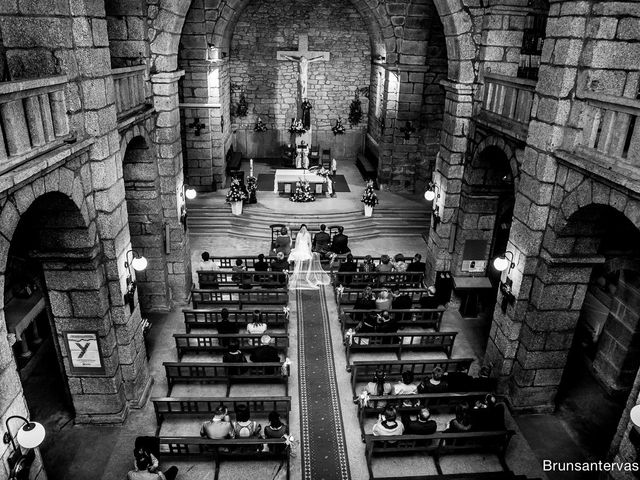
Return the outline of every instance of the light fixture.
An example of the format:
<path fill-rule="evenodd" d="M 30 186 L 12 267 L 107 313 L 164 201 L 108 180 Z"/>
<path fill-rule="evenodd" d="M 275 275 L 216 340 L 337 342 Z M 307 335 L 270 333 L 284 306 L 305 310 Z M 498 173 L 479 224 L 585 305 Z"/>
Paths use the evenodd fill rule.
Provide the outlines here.
<path fill-rule="evenodd" d="M 211 61 L 216 61 L 220 59 L 220 52 L 218 48 L 213 44 L 209 44 L 208 47 L 208 60 Z"/>
<path fill-rule="evenodd" d="M 636 448 L 640 448 L 640 405 L 635 405 L 630 412 L 630 419 L 632 423 L 632 426 L 629 432 L 629 440 Z"/>
<path fill-rule="evenodd" d="M 515 267 L 515 263 L 513 261 L 514 257 L 512 252 L 508 251 L 494 259 L 493 265 L 496 270 L 502 272 L 507 270 L 507 276 L 511 269 Z"/>
<path fill-rule="evenodd" d="M 440 198 L 440 187 L 434 182 L 430 182 L 428 186 L 428 189 L 425 191 L 424 196 L 425 200 L 429 201 L 433 201 L 439 198 Z"/>
<path fill-rule="evenodd" d="M 42 444 L 45 437 L 45 430 L 41 423 L 30 421 L 21 416 L 15 415 L 8 417 L 5 422 L 6 431 L 3 437 L 3 442 L 8 445 L 10 442 L 14 450 L 7 460 L 10 470 L 9 480 L 17 479 L 18 475 L 23 476 L 27 473 L 29 468 L 35 457 L 33 450 Z M 14 439 L 9 427 L 9 421 L 13 419 L 18 419 L 24 422 L 16 434 Z M 21 448 L 30 450 L 24 455 Z M 16 445 L 15 440 L 17 442 L 20 448 Z"/>
<path fill-rule="evenodd" d="M 194 188 L 190 187 L 187 187 L 185 190 L 185 196 L 188 200 L 192 200 L 196 198 L 197 194 L 197 192 Z"/>
<path fill-rule="evenodd" d="M 137 271 L 141 271 L 145 270 L 148 264 L 147 259 L 143 256 L 139 255 L 135 250 L 129 250 L 125 256 L 125 263 L 124 265 L 127 270 L 127 279 L 126 277 L 127 290 L 124 296 L 125 303 L 129 305 L 132 314 L 135 308 L 134 299 L 134 295 L 136 288 L 136 282 L 132 277 L 132 273 L 130 267 Z M 131 254 L 131 260 L 129 260 L 129 254 Z"/>

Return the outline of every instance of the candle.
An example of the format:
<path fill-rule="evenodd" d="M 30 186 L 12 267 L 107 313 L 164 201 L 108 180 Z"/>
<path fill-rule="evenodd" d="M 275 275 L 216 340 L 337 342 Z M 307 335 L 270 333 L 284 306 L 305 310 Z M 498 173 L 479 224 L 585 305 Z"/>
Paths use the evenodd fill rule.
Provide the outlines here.
<path fill-rule="evenodd" d="M 253 160 L 251 157 L 250 162 L 250 169 L 249 176 L 253 177 Z"/>

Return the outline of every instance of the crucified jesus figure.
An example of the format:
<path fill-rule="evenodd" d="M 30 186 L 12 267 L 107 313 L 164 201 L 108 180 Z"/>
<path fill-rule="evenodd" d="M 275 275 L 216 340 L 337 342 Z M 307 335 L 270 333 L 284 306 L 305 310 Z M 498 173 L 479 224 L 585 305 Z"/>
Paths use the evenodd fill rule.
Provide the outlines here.
<path fill-rule="evenodd" d="M 299 81 L 301 88 L 301 98 L 304 99 L 308 98 L 307 93 L 308 69 L 308 64 L 324 60 L 324 56 L 321 55 L 308 59 L 303 55 L 299 56 L 295 56 L 283 55 L 284 58 L 291 61 L 298 62 L 299 66 Z"/>

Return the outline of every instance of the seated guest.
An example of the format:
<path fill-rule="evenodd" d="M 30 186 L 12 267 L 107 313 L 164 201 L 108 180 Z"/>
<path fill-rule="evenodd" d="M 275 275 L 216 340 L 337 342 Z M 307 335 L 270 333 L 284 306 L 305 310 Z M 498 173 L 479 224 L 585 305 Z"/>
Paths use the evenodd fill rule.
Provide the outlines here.
<path fill-rule="evenodd" d="M 264 315 L 258 310 L 254 310 L 251 323 L 247 325 L 247 333 L 250 334 L 261 335 L 265 333 L 267 329 L 267 325 L 264 319 Z"/>
<path fill-rule="evenodd" d="M 413 384 L 414 378 L 413 372 L 409 371 L 403 371 L 401 375 L 402 379 L 393 385 L 393 395 L 400 395 L 417 394 L 417 386 Z"/>
<path fill-rule="evenodd" d="M 289 237 L 288 231 L 286 227 L 282 227 L 279 234 L 275 240 L 275 248 L 274 248 L 276 255 L 281 252 L 287 258 L 291 250 L 291 245 L 292 241 L 290 235 Z"/>
<path fill-rule="evenodd" d="M 349 273 L 357 271 L 357 266 L 353 259 L 353 255 L 350 253 L 346 255 L 346 260 L 340 264 L 338 271 L 340 273 L 344 273 L 349 272 Z M 344 276 L 340 276 L 339 274 L 338 278 L 340 282 L 347 286 L 351 284 L 353 279 L 352 275 Z"/>
<path fill-rule="evenodd" d="M 478 431 L 490 431 L 505 430 L 504 407 L 502 404 L 498 404 L 495 396 L 491 394 L 487 394 L 484 401 L 478 401 L 472 410 L 470 410 L 470 417 L 473 430 Z"/>
<path fill-rule="evenodd" d="M 279 413 L 275 411 L 271 411 L 268 416 L 269 423 L 263 430 L 263 436 L 265 439 L 274 438 L 278 439 L 283 437 L 286 434 L 288 434 L 288 426 L 282 422 Z M 269 445 L 269 450 L 273 452 L 281 452 L 286 449 L 286 445 Z"/>
<path fill-rule="evenodd" d="M 217 333 L 220 334 L 239 334 L 239 327 L 237 323 L 229 321 L 229 313 L 227 308 L 223 308 L 220 315 L 221 319 L 216 325 Z M 229 342 L 229 339 L 224 338 L 219 340 L 220 341 L 220 345 L 227 346 Z"/>
<path fill-rule="evenodd" d="M 228 347 L 227 352 L 223 354 L 223 363 L 246 363 L 247 361 L 244 355 L 239 348 L 239 343 L 236 339 L 232 339 L 229 343 Z M 244 373 L 246 369 L 242 368 L 231 367 L 227 370 L 229 370 L 229 375 L 236 375 Z"/>
<path fill-rule="evenodd" d="M 469 415 L 469 406 L 467 402 L 461 402 L 463 403 L 456 405 L 455 418 L 450 421 L 448 427 L 444 433 L 467 432 L 471 430 L 471 425 Z"/>
<path fill-rule="evenodd" d="M 235 420 L 232 424 L 232 438 L 246 438 L 257 437 L 260 433 L 261 425 L 250 419 L 250 410 L 248 406 L 244 404 L 238 404 L 235 410 Z"/>
<path fill-rule="evenodd" d="M 375 264 L 371 256 L 372 255 L 366 255 L 364 259 L 360 264 L 358 270 L 364 273 L 370 273 L 376 270 Z M 371 281 L 371 277 L 368 275 L 363 276 L 365 281 Z"/>
<path fill-rule="evenodd" d="M 164 473 L 159 470 L 157 460 L 152 454 L 145 451 L 141 451 L 137 450 L 135 453 L 134 470 L 129 471 L 127 475 L 127 480 L 173 480 L 177 477 L 178 469 L 176 466 L 172 466 Z"/>
<path fill-rule="evenodd" d="M 282 252 L 277 252 L 276 259 L 271 262 L 271 270 L 274 272 L 284 272 L 289 270 L 289 262 L 285 258 L 285 254 Z M 283 274 L 278 274 L 277 277 L 277 281 L 282 284 L 284 284 L 286 280 L 286 276 Z"/>
<path fill-rule="evenodd" d="M 411 420 L 406 423 L 404 434 L 409 435 L 429 435 L 435 433 L 437 429 L 437 424 L 434 420 L 430 420 L 430 411 L 425 407 L 420 410 L 416 420 Z"/>
<path fill-rule="evenodd" d="M 230 438 L 232 433 L 231 422 L 230 424 L 227 408 L 224 406 L 218 406 L 215 411 L 213 418 L 209 421 L 203 423 L 201 427 L 200 436 L 212 439 L 221 439 Z"/>
<path fill-rule="evenodd" d="M 258 261 L 254 263 L 254 270 L 257 272 L 267 272 L 269 269 L 269 263 L 265 259 L 264 254 L 258 254 Z M 269 275 L 261 275 L 256 277 L 257 282 L 265 282 L 269 280 Z"/>
<path fill-rule="evenodd" d="M 417 253 L 416 253 L 412 262 L 408 264 L 407 269 L 408 272 L 413 272 L 424 273 L 426 268 L 426 264 L 425 263 L 421 261 L 421 254 Z"/>
<path fill-rule="evenodd" d="M 361 334 L 370 333 L 376 333 L 376 318 L 375 314 L 368 314 L 363 314 L 364 316 L 360 321 L 360 322 L 355 328 L 355 333 Z M 362 335 L 354 338 L 353 342 L 360 345 L 368 345 L 370 341 L 370 337 Z"/>
<path fill-rule="evenodd" d="M 400 287 L 394 287 L 391 295 L 392 299 L 391 308 L 394 310 L 410 310 L 413 305 L 411 296 L 405 293 L 401 292 Z M 412 314 L 408 312 L 404 312 L 406 313 L 396 314 L 396 320 L 409 320 Z"/>
<path fill-rule="evenodd" d="M 250 360 L 255 363 L 280 362 L 280 358 L 278 352 L 276 348 L 270 345 L 272 338 L 268 335 L 263 335 L 260 340 L 260 346 L 256 347 L 250 356 Z"/>
<path fill-rule="evenodd" d="M 362 391 L 372 396 L 377 396 L 390 395 L 392 391 L 392 386 L 386 379 L 386 374 L 383 370 L 379 369 L 375 373 L 372 381 L 367 384 Z M 379 407 L 384 407 L 386 404 L 386 402 L 380 401 L 374 406 Z M 358 403 L 358 397 L 354 398 L 354 403 Z"/>
<path fill-rule="evenodd" d="M 209 271 L 214 270 L 216 266 L 212 259 L 211 260 L 209 252 L 205 251 L 201 254 L 201 259 L 203 259 L 199 262 L 198 269 L 198 270 Z"/>
<path fill-rule="evenodd" d="M 377 422 L 373 427 L 372 432 L 374 436 L 387 436 L 402 435 L 404 431 L 404 426 L 401 420 L 397 419 L 396 410 L 392 407 L 387 407 L 382 415 L 380 414 Z"/>
<path fill-rule="evenodd" d="M 453 392 L 460 392 L 473 391 L 473 378 L 468 373 L 468 367 L 461 367 L 458 371 L 445 373 L 443 378 L 447 383 L 448 387 L 448 391 Z"/>
<path fill-rule="evenodd" d="M 327 253 L 330 247 L 331 239 L 330 235 L 326 231 L 326 225 L 322 224 L 320 227 L 320 231 L 314 235 L 313 240 L 312 247 L 313 251 L 317 252 L 323 255 Z"/>
<path fill-rule="evenodd" d="M 405 258 L 403 254 L 399 253 L 395 255 L 394 260 L 392 264 L 392 269 L 394 272 L 403 273 L 407 271 L 407 263 L 405 262 Z"/>
<path fill-rule="evenodd" d="M 384 273 L 391 272 L 393 267 L 390 261 L 390 257 L 387 255 L 382 255 L 380 258 L 380 262 L 376 268 L 376 272 Z M 378 281 L 382 284 L 387 281 L 387 277 L 384 275 L 378 276 Z"/>
<path fill-rule="evenodd" d="M 491 366 L 484 365 L 480 370 L 478 377 L 473 379 L 472 384 L 472 389 L 475 391 L 486 391 L 490 392 L 495 390 L 497 385 L 497 380 L 494 378 L 490 378 L 491 370 Z"/>
<path fill-rule="evenodd" d="M 397 323 L 393 317 L 386 310 L 377 316 L 375 329 L 377 333 L 395 333 L 398 331 L 398 327 Z M 384 338 L 381 343 L 399 343 L 398 337 L 392 337 L 388 338 Z"/>
<path fill-rule="evenodd" d="M 354 309 L 367 310 L 371 310 L 376 309 L 376 298 L 375 294 L 370 286 L 366 286 L 361 295 L 359 295 L 354 304 Z"/>
<path fill-rule="evenodd" d="M 376 309 L 381 310 L 390 310 L 392 306 L 392 299 L 390 295 L 388 290 L 384 289 L 379 292 L 375 302 L 376 304 Z"/>
<path fill-rule="evenodd" d="M 439 300 L 436 294 L 436 289 L 433 285 L 427 288 L 427 295 L 421 296 L 420 302 L 421 308 L 426 309 L 437 309 L 439 305 Z"/>
<path fill-rule="evenodd" d="M 445 381 L 443 381 L 443 368 L 436 366 L 432 371 L 431 377 L 425 377 L 418 387 L 418 393 L 444 393 L 448 391 L 448 387 Z"/>
<path fill-rule="evenodd" d="M 236 282 L 242 288 L 251 288 L 252 279 L 251 276 L 246 274 L 246 268 L 243 264 L 243 259 L 236 259 L 235 264 L 232 268 L 232 272 L 234 272 L 232 276 L 232 281 Z"/>
<path fill-rule="evenodd" d="M 341 225 L 338 229 L 338 233 L 334 235 L 331 244 L 331 251 L 337 254 L 345 254 L 350 252 L 350 249 L 348 247 L 348 236 L 343 234 L 344 229 Z"/>

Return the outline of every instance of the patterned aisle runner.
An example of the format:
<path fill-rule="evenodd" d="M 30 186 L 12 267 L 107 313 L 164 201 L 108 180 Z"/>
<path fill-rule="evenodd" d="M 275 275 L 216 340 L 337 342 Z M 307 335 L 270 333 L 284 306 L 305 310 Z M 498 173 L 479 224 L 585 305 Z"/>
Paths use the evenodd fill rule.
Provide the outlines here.
<path fill-rule="evenodd" d="M 301 425 L 301 441 L 303 480 L 350 480 L 350 476 L 336 379 L 325 288 L 321 286 L 321 290 L 296 291 L 299 343 L 299 382 Z"/>

